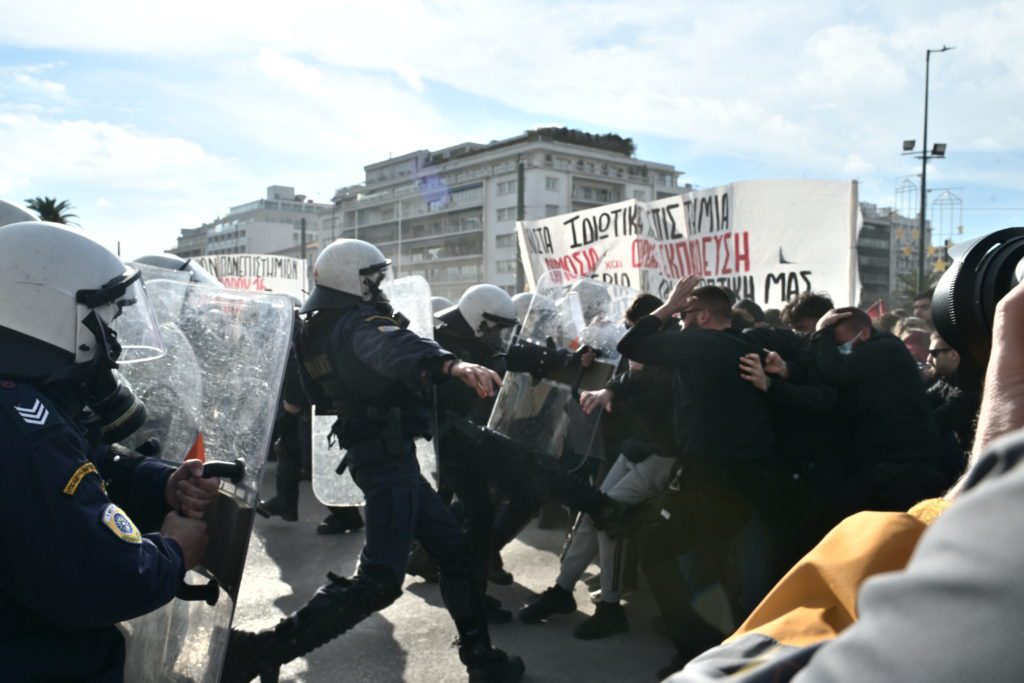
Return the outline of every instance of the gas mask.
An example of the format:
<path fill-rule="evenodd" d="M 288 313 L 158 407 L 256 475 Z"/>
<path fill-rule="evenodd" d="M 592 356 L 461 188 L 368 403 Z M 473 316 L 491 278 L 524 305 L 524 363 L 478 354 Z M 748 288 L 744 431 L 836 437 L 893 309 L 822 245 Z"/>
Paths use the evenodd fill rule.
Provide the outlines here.
<path fill-rule="evenodd" d="M 85 424 L 97 431 L 102 442 L 110 444 L 122 441 L 142 427 L 146 420 L 145 406 L 116 372 L 120 362 L 135 362 L 153 359 L 162 355 L 165 350 L 143 288 L 137 274 L 114 281 L 97 290 L 87 290 L 78 292 L 78 301 L 91 309 L 81 324 L 92 334 L 96 346 L 93 360 L 84 367 L 81 376 L 82 397 L 89 413 Z M 118 329 L 127 337 L 125 344 Z"/>

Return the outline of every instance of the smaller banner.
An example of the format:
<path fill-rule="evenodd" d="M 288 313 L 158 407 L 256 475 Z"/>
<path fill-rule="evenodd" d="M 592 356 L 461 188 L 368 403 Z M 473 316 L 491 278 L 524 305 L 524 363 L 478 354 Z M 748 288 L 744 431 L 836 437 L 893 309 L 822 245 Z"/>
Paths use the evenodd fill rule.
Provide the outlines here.
<path fill-rule="evenodd" d="M 226 254 L 224 255 L 200 256 L 192 259 L 218 279 L 226 287 L 231 289 L 288 294 L 304 301 L 308 293 L 308 278 L 306 265 L 303 260 L 291 257 L 257 254 Z"/>

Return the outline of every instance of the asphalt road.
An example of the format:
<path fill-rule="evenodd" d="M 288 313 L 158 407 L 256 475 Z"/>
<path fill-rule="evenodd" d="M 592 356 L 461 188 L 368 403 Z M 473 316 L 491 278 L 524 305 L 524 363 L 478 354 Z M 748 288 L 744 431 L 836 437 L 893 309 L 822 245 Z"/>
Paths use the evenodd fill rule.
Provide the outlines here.
<path fill-rule="evenodd" d="M 282 671 L 282 681 L 411 681 L 420 682 L 465 681 L 467 677 L 452 643 L 457 633 L 443 607 L 437 585 L 408 577 L 403 596 L 383 612 L 373 615 L 349 632 L 302 659 L 290 663 Z M 656 613 L 648 592 L 640 590 L 626 596 L 626 608 L 631 627 L 630 632 L 597 641 L 574 640 L 571 629 L 595 611 L 585 585 L 581 582 L 576 588 L 577 613 L 556 616 L 551 623 L 539 625 L 513 623 L 491 627 L 495 645 L 524 658 L 527 669 L 526 681 L 655 681 L 657 670 L 668 662 L 673 648 L 653 629 L 652 618 Z M 326 510 L 314 500 L 309 485 L 302 482 L 299 522 L 257 518 L 235 618 L 236 627 L 259 629 L 274 625 L 282 616 L 301 606 L 324 580 L 328 571 L 351 576 L 364 535 L 360 532 L 339 536 L 318 536 L 314 529 Z M 554 583 L 564 534 L 554 530 L 541 530 L 532 525 L 503 553 L 506 566 L 515 576 L 515 583 L 507 587 L 492 586 L 491 594 L 515 611 L 532 592 L 538 592 Z M 266 494 L 274 492 L 273 462 L 264 478 Z"/>

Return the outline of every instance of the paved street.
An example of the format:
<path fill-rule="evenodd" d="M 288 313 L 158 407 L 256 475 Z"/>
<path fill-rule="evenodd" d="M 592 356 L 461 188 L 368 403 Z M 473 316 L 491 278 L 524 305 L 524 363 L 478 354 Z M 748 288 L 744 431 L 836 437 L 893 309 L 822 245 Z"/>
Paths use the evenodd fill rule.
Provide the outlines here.
<path fill-rule="evenodd" d="M 282 681 L 466 681 L 465 673 L 451 644 L 456 631 L 443 608 L 437 586 L 409 578 L 404 595 L 390 607 L 304 659 L 292 663 L 282 670 Z M 653 606 L 647 592 L 627 596 L 631 632 L 598 641 L 579 641 L 571 637 L 571 628 L 595 610 L 583 583 L 576 588 L 577 612 L 544 625 L 524 625 L 517 622 L 492 627 L 493 640 L 500 647 L 525 658 L 528 681 L 654 681 L 657 669 L 669 661 L 671 646 L 652 629 Z M 300 606 L 324 580 L 327 571 L 350 576 L 362 541 L 362 532 L 341 536 L 317 536 L 315 527 L 326 511 L 313 498 L 308 483 L 303 481 L 299 523 L 257 518 L 235 623 L 249 629 L 271 626 L 284 614 Z M 540 591 L 554 582 L 563 535 L 557 531 L 540 531 L 532 524 L 504 554 L 506 567 L 515 574 L 516 583 L 491 591 L 509 607 L 518 608 L 533 591 Z M 268 493 L 273 493 L 273 462 L 264 479 Z"/>

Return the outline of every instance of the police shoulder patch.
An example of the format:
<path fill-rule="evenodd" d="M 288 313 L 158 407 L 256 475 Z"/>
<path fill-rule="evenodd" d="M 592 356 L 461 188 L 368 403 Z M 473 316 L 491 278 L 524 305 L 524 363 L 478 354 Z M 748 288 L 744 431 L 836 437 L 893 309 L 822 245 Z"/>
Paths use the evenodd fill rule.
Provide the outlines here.
<path fill-rule="evenodd" d="M 101 523 L 109 529 L 117 538 L 128 543 L 137 544 L 141 544 L 142 540 L 139 529 L 121 508 L 111 503 L 106 506 L 101 515 Z"/>
<path fill-rule="evenodd" d="M 88 474 L 93 473 L 99 475 L 97 468 L 92 462 L 87 462 L 80 465 L 71 476 L 63 490 L 64 495 L 72 496 L 76 493 L 82 481 Z"/>

